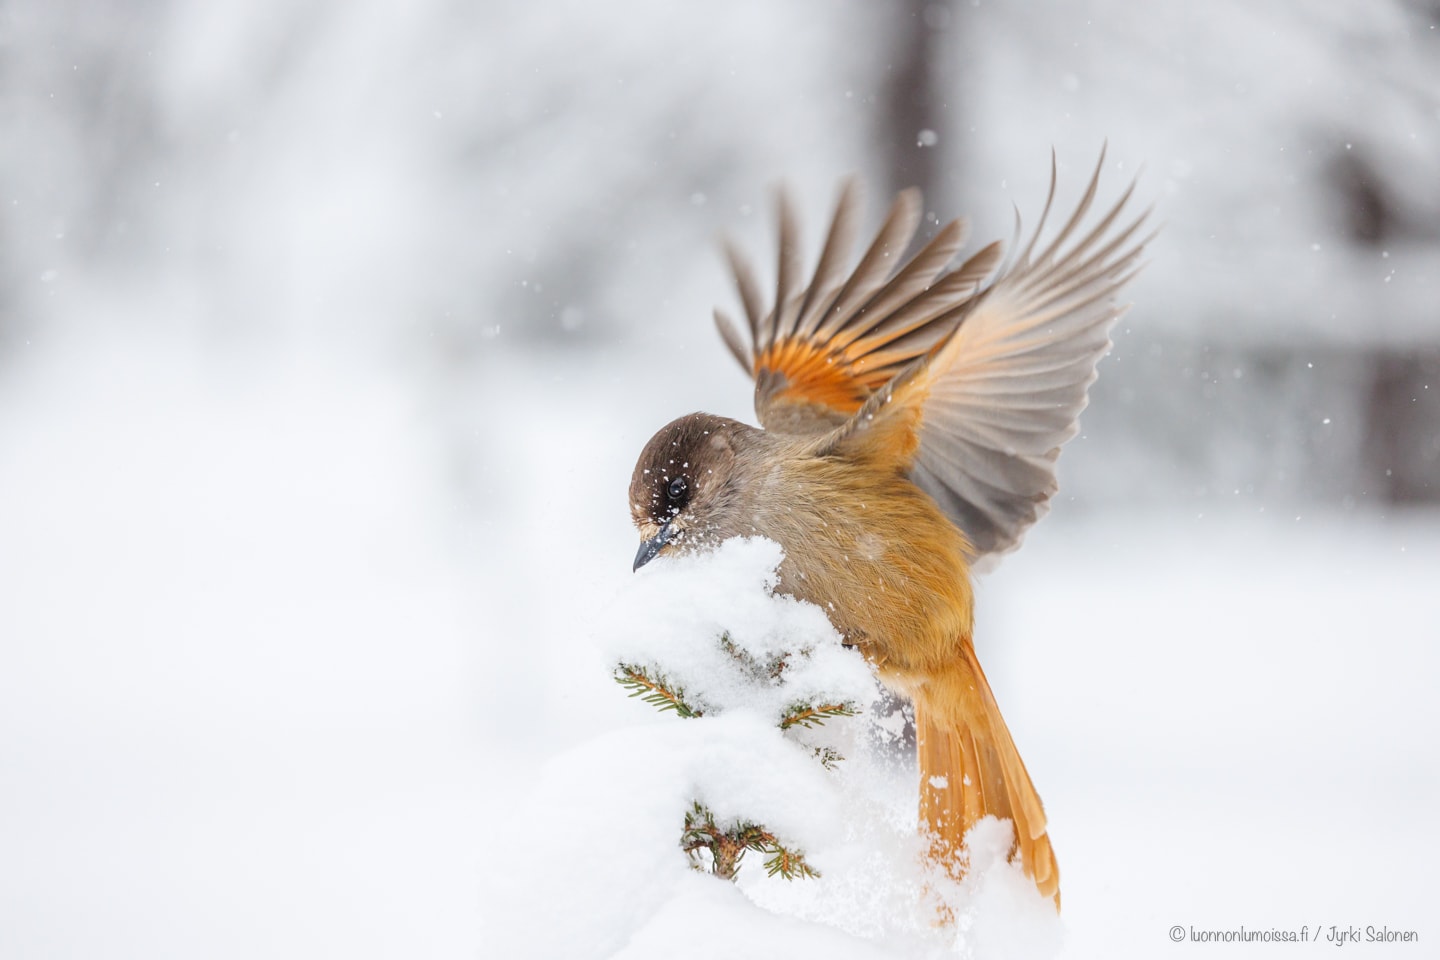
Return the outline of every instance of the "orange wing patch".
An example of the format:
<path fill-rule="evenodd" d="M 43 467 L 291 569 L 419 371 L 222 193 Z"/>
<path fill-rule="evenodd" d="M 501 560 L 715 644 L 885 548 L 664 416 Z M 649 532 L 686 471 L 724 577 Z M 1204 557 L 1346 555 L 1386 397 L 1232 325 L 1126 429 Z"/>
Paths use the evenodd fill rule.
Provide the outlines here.
<path fill-rule="evenodd" d="M 917 254 L 904 258 L 922 217 L 918 191 L 904 190 L 897 197 L 882 227 L 853 269 L 847 268 L 860 206 L 857 184 L 845 184 L 819 261 L 807 286 L 802 279 L 797 219 L 787 195 L 779 197 L 779 259 L 773 305 L 768 310 L 754 271 L 733 246 L 727 247 L 749 329 L 749 344 L 726 314 L 716 310 L 715 322 L 729 350 L 757 381 L 756 410 L 765 428 L 804 434 L 827 430 L 851 415 L 911 362 L 934 351 L 951 336 L 999 258 L 999 244 L 990 245 L 956 268 L 949 265 L 964 242 L 964 221 L 946 223 Z"/>
<path fill-rule="evenodd" d="M 871 392 L 883 384 L 888 377 L 858 374 L 844 357 L 833 354 L 822 345 L 800 340 L 787 340 L 772 345 L 756 359 L 754 374 L 758 380 L 766 370 L 783 376 L 784 385 L 769 395 L 772 401 L 819 404 L 848 416 L 858 411 Z"/>

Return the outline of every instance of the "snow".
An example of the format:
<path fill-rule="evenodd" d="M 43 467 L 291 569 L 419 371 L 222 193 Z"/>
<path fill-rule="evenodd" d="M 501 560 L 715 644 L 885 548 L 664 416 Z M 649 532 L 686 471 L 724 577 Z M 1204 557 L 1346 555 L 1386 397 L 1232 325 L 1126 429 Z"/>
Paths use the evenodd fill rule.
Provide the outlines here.
<path fill-rule="evenodd" d="M 456 949 L 455 917 L 473 913 L 480 857 L 474 811 L 485 795 L 484 749 L 468 727 L 475 710 L 473 623 L 465 615 L 458 567 L 438 550 L 431 516 L 444 497 L 411 400 L 390 381 L 316 357 L 270 358 L 240 365 L 169 342 L 118 341 L 97 333 L 82 341 L 33 347 L 0 387 L 0 771 L 0 955 L 217 956 L 446 953 Z"/>
<path fill-rule="evenodd" d="M 746 915 L 710 881 L 699 885 L 678 847 L 682 819 L 692 802 L 704 803 L 720 824 L 748 821 L 762 824 L 821 874 L 813 879 L 768 878 L 753 851 L 743 860 L 737 887 L 751 902 L 744 939 L 710 946 L 752 952 L 762 944 L 829 949 L 842 956 L 949 956 L 1001 956 L 997 944 L 1058 943 L 1060 927 L 1052 906 L 1006 857 L 1013 836 L 1009 824 L 982 823 L 971 875 L 959 886 L 925 863 L 916 829 L 915 766 L 892 734 L 868 721 L 867 709 L 880 694 L 870 669 L 858 652 L 846 649 L 820 609 L 776 593 L 781 547 L 758 538 L 730 540 L 708 555 L 658 558 L 640 572 L 597 617 L 597 644 L 611 662 L 645 665 L 705 715 L 686 719 L 635 701 L 627 727 L 584 742 L 548 763 L 522 811 L 504 860 L 523 867 L 495 876 L 491 916 L 496 951 L 507 956 L 609 957 L 625 943 L 636 951 L 676 923 L 709 929 L 725 914 Z M 789 705 L 799 702 L 854 702 L 861 714 L 782 732 L 777 724 Z M 539 932 L 524 905 L 549 899 L 581 905 Z M 844 758 L 824 767 L 813 753 L 827 746 Z M 958 918 L 954 927 L 936 926 L 941 909 Z M 784 667 L 773 679 L 764 669 L 783 657 Z M 558 878 L 552 865 L 564 862 L 568 869 Z"/>
<path fill-rule="evenodd" d="M 687 928 L 696 951 L 828 950 L 840 957 L 918 956 L 945 946 L 914 926 L 913 771 L 906 760 L 852 751 L 840 770 L 864 787 L 861 808 L 752 709 L 685 721 L 629 699 L 610 677 L 618 629 L 644 615 L 676 636 L 712 630 L 731 601 L 754 624 L 806 616 L 763 590 L 774 547 L 756 542 L 684 568 L 659 561 L 631 575 L 635 538 L 623 505 L 631 461 L 651 423 L 619 427 L 609 404 L 536 406 L 489 433 L 492 501 L 473 516 L 425 400 L 382 364 L 303 348 L 240 358 L 182 342 L 96 337 L 34 345 L 0 388 L 0 751 L 8 788 L 0 794 L 0 953 L 69 956 L 397 955 L 646 956 Z M 1440 519 L 1430 514 L 1273 516 L 1236 509 L 1203 516 L 1060 506 L 979 590 L 978 650 L 1047 808 L 1063 875 L 1064 913 L 1047 928 L 1034 920 L 1004 870 L 976 871 L 981 887 L 955 891 L 971 956 L 1053 956 L 1154 957 L 1175 923 L 1211 928 L 1381 923 L 1427 935 L 1426 865 L 1438 854 L 1435 657 Z M 783 822 L 814 853 L 823 881 L 770 881 L 751 854 L 735 887 L 690 871 L 676 844 L 680 815 L 702 784 L 716 807 Z M 605 396 L 606 371 L 550 358 L 542 366 L 578 395 Z M 517 395 L 542 372 L 521 358 L 484 391 Z"/>
<path fill-rule="evenodd" d="M 707 313 L 729 290 L 711 240 L 726 228 L 755 252 L 772 250 L 764 187 L 784 176 L 799 186 L 810 243 L 839 175 L 875 172 L 892 26 L 865 4 L 745 3 L 729 13 L 663 4 L 219 3 L 100 11 L 68 1 L 12 4 L 3 18 L 0 263 L 0 956 L 109 957 L 912 956 L 1153 958 L 1173 949 L 1168 930 L 1384 925 L 1434 939 L 1431 865 L 1437 858 L 1440 515 L 1341 505 L 1349 465 L 1315 451 L 1357 450 L 1369 380 L 1325 370 L 1324 344 L 1424 344 L 1433 338 L 1435 145 L 1433 26 L 1422 7 L 1309 2 L 955 7 L 947 37 L 965 67 L 933 145 L 981 239 L 1009 235 L 1012 202 L 1031 218 L 1058 145 L 1062 205 L 1079 190 L 1102 138 L 1111 141 L 1107 191 L 1146 161 L 1141 190 L 1166 223 L 1111 358 L 1082 434 L 1065 452 L 1056 509 L 978 590 L 977 649 L 1049 814 L 1065 895 L 1061 918 L 1035 910 L 996 822 L 974 837 L 975 868 L 958 889 L 917 873 L 910 761 L 885 750 L 901 720 L 872 713 L 792 736 L 772 729 L 775 701 L 723 686 L 714 716 L 685 721 L 626 698 L 611 669 L 625 650 L 706 675 L 718 627 L 766 649 L 807 637 L 814 690 L 868 683 L 813 612 L 767 593 L 774 548 L 760 543 L 635 573 L 625 490 L 635 454 L 658 425 L 690 409 L 749 419 L 750 388 L 716 344 Z M 752 854 L 734 886 L 691 871 L 676 844 L 680 814 L 700 792 L 719 811 L 762 818 L 802 840 L 821 881 L 770 881 Z M 1350 242 L 1327 170 L 1354 143 L 1403 215 L 1399 243 L 1378 250 Z M 1170 357 L 1155 330 L 1317 360 L 1302 378 L 1262 378 Z M 958 907 L 954 942 L 916 919 L 926 890 Z M 797 748 L 824 737 L 847 756 L 832 774 Z M 1360 942 L 1346 957 L 1418 955 L 1423 946 Z"/>
<path fill-rule="evenodd" d="M 601 647 L 615 663 L 654 665 L 710 714 L 743 709 L 777 720 L 796 702 L 870 704 L 879 690 L 862 655 L 844 648 L 822 609 L 774 592 L 783 555 L 778 543 L 756 538 L 732 540 L 711 554 L 680 558 L 662 557 L 642 568 L 599 625 Z M 782 673 L 772 681 L 768 673 L 778 661 Z M 733 653 L 719 642 L 723 635 Z"/>

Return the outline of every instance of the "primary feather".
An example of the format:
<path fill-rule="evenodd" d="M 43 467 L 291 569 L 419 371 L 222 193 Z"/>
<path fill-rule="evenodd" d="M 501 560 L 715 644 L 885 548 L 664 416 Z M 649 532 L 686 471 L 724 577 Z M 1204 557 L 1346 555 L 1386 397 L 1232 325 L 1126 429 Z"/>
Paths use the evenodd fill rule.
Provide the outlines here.
<path fill-rule="evenodd" d="M 903 259 L 920 219 L 920 194 L 912 189 L 898 195 L 876 237 L 851 271 L 845 269 L 859 218 L 860 192 L 854 180 L 844 184 L 822 253 L 809 285 L 799 289 L 798 225 L 792 201 L 780 194 L 780 250 L 775 305 L 764 309 L 753 270 L 735 248 L 727 247 L 750 329 L 748 348 L 735 324 L 717 310 L 716 323 L 730 351 L 756 380 L 756 413 L 765 428 L 785 433 L 851 436 L 862 407 L 882 389 L 889 403 L 866 410 L 864 417 L 887 416 L 884 407 L 919 406 L 919 441 L 909 475 L 966 535 L 977 557 L 1001 553 L 1016 546 L 1029 526 L 1043 515 L 1056 489 L 1055 466 L 1061 446 L 1075 434 L 1098 361 L 1110 347 L 1108 331 L 1122 311 L 1116 295 L 1135 273 L 1146 239 L 1138 236 L 1146 214 L 1126 220 L 1124 212 L 1134 184 L 1089 228 L 1084 225 L 1097 197 L 1104 151 L 1084 194 L 1056 235 L 1040 245 L 1054 200 L 1057 177 L 1053 156 L 1050 191 L 1030 239 L 997 271 L 1002 245 L 993 243 L 952 267 L 966 236 L 963 220 L 950 221 L 914 257 Z"/>

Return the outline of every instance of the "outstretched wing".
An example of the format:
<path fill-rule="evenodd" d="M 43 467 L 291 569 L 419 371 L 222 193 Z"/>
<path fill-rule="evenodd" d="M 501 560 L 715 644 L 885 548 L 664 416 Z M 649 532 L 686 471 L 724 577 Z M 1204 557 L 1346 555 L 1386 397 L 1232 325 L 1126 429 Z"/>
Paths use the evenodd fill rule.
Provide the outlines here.
<path fill-rule="evenodd" d="M 1135 183 L 1089 229 L 1082 229 L 1096 195 L 1104 157 L 1103 149 L 1095 173 L 1075 212 L 1042 251 L 1036 249 L 1053 201 L 1056 175 L 1053 157 L 1050 195 L 1028 244 L 973 303 L 952 337 L 926 361 L 919 449 L 910 475 L 966 533 L 977 556 L 1003 553 L 1017 546 L 1025 531 L 1048 510 L 1049 500 L 1056 490 L 1055 467 L 1061 446 L 1075 434 L 1099 360 L 1110 348 L 1109 329 L 1126 308 L 1117 304 L 1118 291 L 1135 275 L 1148 236 L 1137 237 L 1149 210 L 1128 221 L 1123 214 Z"/>
<path fill-rule="evenodd" d="M 848 268 L 860 207 L 859 185 L 851 179 L 843 187 L 821 257 L 808 285 L 802 286 L 798 229 L 792 202 L 782 190 L 779 199 L 779 260 L 774 305 L 767 310 L 753 269 L 734 246 L 726 244 L 751 335 L 748 346 L 733 322 L 717 309 L 715 321 L 728 348 L 756 382 L 756 412 L 766 429 L 799 434 L 824 433 L 845 422 L 877 391 L 909 363 L 931 351 L 952 333 L 962 314 L 999 259 L 999 244 L 987 247 L 955 269 L 946 271 L 965 238 L 965 223 L 959 219 L 944 226 L 926 246 L 902 265 L 903 254 L 913 239 L 921 215 L 920 194 L 912 189 L 899 194 L 878 234 L 853 270 Z"/>
<path fill-rule="evenodd" d="M 1055 466 L 1062 444 L 1075 434 L 1098 361 L 1110 347 L 1109 329 L 1124 309 L 1115 303 L 1119 290 L 1134 274 L 1147 237 L 1136 239 L 1147 213 L 1126 222 L 1123 212 L 1134 185 L 1091 227 L 1081 230 L 1095 198 L 1104 152 L 1077 210 L 1042 251 L 1036 249 L 1053 201 L 1056 177 L 1053 157 L 1050 195 L 1031 239 L 987 288 L 957 306 L 939 340 L 903 366 L 890 381 L 873 390 L 856 413 L 816 442 L 813 452 L 870 455 L 882 450 L 914 450 L 909 474 L 966 534 L 977 558 L 1006 552 L 1016 546 L 1027 529 L 1044 514 L 1056 489 Z M 900 444 L 896 432 L 919 437 Z"/>

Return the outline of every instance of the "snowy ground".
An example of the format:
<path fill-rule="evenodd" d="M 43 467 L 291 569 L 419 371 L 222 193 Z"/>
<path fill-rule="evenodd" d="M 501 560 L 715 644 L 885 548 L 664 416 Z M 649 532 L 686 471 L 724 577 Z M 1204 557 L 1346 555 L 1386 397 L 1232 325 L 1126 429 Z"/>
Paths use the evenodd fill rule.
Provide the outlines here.
<path fill-rule="evenodd" d="M 658 425 L 689 409 L 749 418 L 750 391 L 708 328 L 708 309 L 730 288 L 709 241 L 720 228 L 771 251 L 763 185 L 785 177 L 801 187 L 811 243 L 839 175 L 891 168 L 895 24 L 878 4 L 747 2 L 726 9 L 658 3 L 463 4 L 260 0 L 109 6 L 51 0 L 9 5 L 0 18 L 0 171 L 6 214 L 0 228 L 0 957 L 441 957 L 743 955 L 912 956 L 936 944 L 864 903 L 836 927 L 817 896 L 688 875 L 670 840 L 662 739 L 700 736 L 622 696 L 603 651 L 637 589 L 625 491 L 634 455 Z M 1437 777 L 1440 514 L 1387 517 L 1285 506 L 1272 491 L 1340 489 L 1275 476 L 1358 431 L 1369 382 L 1328 371 L 1231 395 L 1214 365 L 1163 356 L 1153 333 L 1271 355 L 1432 342 L 1436 126 L 1432 14 L 1422 4 L 1280 1 L 1137 6 L 1098 0 L 927 10 L 926 21 L 956 67 L 934 142 L 946 190 L 975 216 L 977 239 L 1008 235 L 1012 202 L 1033 219 L 1056 145 L 1063 195 L 1078 190 L 1100 141 L 1111 142 L 1108 192 L 1146 163 L 1139 194 L 1166 223 L 1103 381 L 1145 417 L 1094 406 L 1086 429 L 1131 422 L 1176 439 L 1160 447 L 1110 429 L 1074 443 L 1062 463 L 1062 500 L 1021 551 L 981 583 L 978 649 L 1049 812 L 1066 905 L 1058 928 L 985 894 L 973 899 L 974 957 L 1045 953 L 1055 932 L 1067 957 L 1149 957 L 1283 948 L 1170 941 L 1170 931 L 1387 926 L 1420 933 L 1420 944 L 1347 945 L 1344 956 L 1433 955 Z M 1354 174 L 1392 208 L 1396 243 L 1354 244 L 1343 178 Z M 622 861 L 591 842 L 601 813 L 638 828 Z M 650 781 L 603 762 L 626 745 L 648 752 Z M 1274 439 L 1276 458 L 1226 434 L 1231 421 Z M 1196 420 L 1216 442 L 1206 456 L 1177 456 Z M 903 871 L 900 845 L 872 861 Z M 1146 508 L 1098 501 L 1137 493 Z"/>
<path fill-rule="evenodd" d="M 764 912 L 731 890 L 696 876 L 654 898 L 640 888 L 656 877 L 595 874 L 582 834 L 569 849 L 547 833 L 528 850 L 557 857 L 518 863 L 515 832 L 562 789 L 554 758 L 587 756 L 658 722 L 611 683 L 596 637 L 633 577 L 623 494 L 633 455 L 655 424 L 700 402 L 708 383 L 678 384 L 661 411 L 641 384 L 595 364 L 549 358 L 544 368 L 516 352 L 464 396 L 414 389 L 422 379 L 356 352 L 55 336 L 22 350 L 0 382 L 0 957 L 517 956 L 533 933 L 586 917 L 586 896 L 663 907 L 589 915 L 564 957 L 628 942 L 628 956 L 713 955 L 753 935 L 780 952 L 896 957 L 895 947 Z M 1258 954 L 1283 947 L 1170 942 L 1169 930 L 1378 926 L 1419 931 L 1420 943 L 1347 946 L 1344 956 L 1423 956 L 1434 950 L 1431 865 L 1440 854 L 1435 699 L 1440 517 L 1285 514 L 1241 505 L 1203 516 L 1061 506 L 980 589 L 980 652 L 1049 812 L 1064 879 L 1064 956 L 1109 957 Z M 626 775 L 601 764 L 570 796 L 624 798 Z M 538 866 L 556 877 L 552 896 L 515 897 Z"/>

